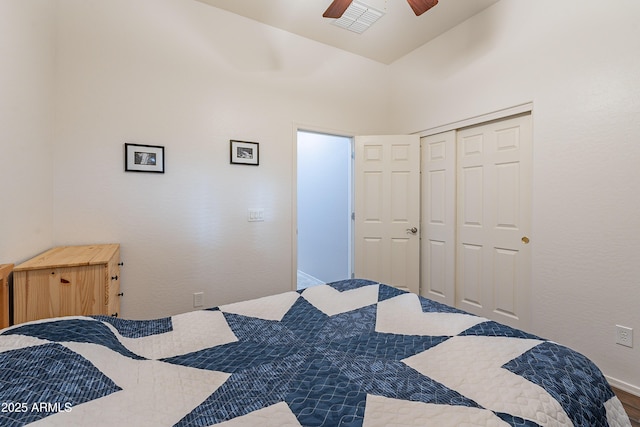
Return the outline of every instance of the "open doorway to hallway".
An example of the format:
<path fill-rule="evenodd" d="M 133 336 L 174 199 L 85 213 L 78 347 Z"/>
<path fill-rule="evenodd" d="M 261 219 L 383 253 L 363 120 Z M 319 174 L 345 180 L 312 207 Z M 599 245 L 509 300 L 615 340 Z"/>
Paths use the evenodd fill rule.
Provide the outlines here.
<path fill-rule="evenodd" d="M 353 207 L 352 182 L 353 168 L 352 161 L 353 143 L 352 138 L 306 131 L 298 131 L 297 138 L 297 288 L 301 289 L 314 285 L 351 278 L 353 269 L 353 226 L 352 217 Z"/>

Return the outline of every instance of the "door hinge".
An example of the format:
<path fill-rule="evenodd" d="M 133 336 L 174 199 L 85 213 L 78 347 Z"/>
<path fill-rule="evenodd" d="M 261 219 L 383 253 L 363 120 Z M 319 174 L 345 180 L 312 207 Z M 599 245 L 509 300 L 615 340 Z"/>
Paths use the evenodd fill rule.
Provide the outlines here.
<path fill-rule="evenodd" d="M 351 220 L 354 221 L 355 221 L 355 212 L 352 212 L 351 215 Z"/>

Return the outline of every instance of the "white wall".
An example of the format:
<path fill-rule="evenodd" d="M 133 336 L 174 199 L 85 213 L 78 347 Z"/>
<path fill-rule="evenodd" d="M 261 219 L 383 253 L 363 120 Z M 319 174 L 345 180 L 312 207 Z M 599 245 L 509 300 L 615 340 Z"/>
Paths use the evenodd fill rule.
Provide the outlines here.
<path fill-rule="evenodd" d="M 352 198 L 351 187 L 351 138 L 347 137 L 306 132 L 299 132 L 297 147 L 297 193 L 298 269 L 325 282 L 330 282 L 349 278 L 351 273 L 350 256 Z"/>
<path fill-rule="evenodd" d="M 122 246 L 123 317 L 152 318 L 192 310 L 192 293 L 203 290 L 206 307 L 293 289 L 292 241 L 293 159 L 296 126 L 300 123 L 357 133 L 382 132 L 388 123 L 387 108 L 386 66 L 272 28 L 192 0 L 58 0 L 57 74 L 54 217 L 54 244 L 78 244 L 98 242 L 119 242 Z M 123 173 L 123 146 L 125 142 L 165 146 L 166 174 Z M 229 139 L 260 142 L 260 166 L 229 165 Z M 248 208 L 265 208 L 265 222 L 247 222 Z"/>
<path fill-rule="evenodd" d="M 52 138 L 54 111 L 53 103 L 55 11 L 52 3 L 35 0 L 1 0 L 0 5 L 0 56 L 2 63 L 0 69 L 0 263 L 15 263 L 20 262 L 50 247 L 52 240 Z"/>
<path fill-rule="evenodd" d="M 640 250 L 639 145 L 635 139 L 640 133 L 640 34 L 636 19 L 640 14 L 640 3 L 634 0 L 610 2 L 567 0 L 503 1 L 388 67 L 287 34 L 191 0 L 1 0 L 0 5 L 0 122 L 0 175 L 3 189 L 0 262 L 19 262 L 54 244 L 121 242 L 124 265 L 122 276 L 124 317 L 151 318 L 191 310 L 191 293 L 204 290 L 208 306 L 291 289 L 293 145 L 295 122 L 361 134 L 419 131 L 529 101 L 534 102 L 533 331 L 578 349 L 594 359 L 609 376 L 640 387 L 639 349 L 613 345 L 613 327 L 617 322 L 640 331 Z M 167 173 L 163 175 L 123 173 L 123 145 L 126 141 L 166 146 Z M 228 140 L 234 138 L 261 142 L 260 167 L 228 165 Z M 247 208 L 265 207 L 265 223 L 246 223 Z M 391 104 L 387 101 L 391 74 Z"/>
<path fill-rule="evenodd" d="M 611 378 L 626 382 L 640 390 L 640 344 L 631 349 L 614 344 L 614 326 L 620 324 L 635 328 L 636 343 L 640 343 L 640 203 L 640 142 L 640 27 L 637 20 L 640 15 L 640 2 L 629 0 L 610 2 L 575 0 L 555 1 L 551 0 L 501 2 L 391 65 L 393 127 L 395 132 L 420 131 L 527 102 L 533 102 L 534 160 L 532 249 L 533 253 L 532 294 L 533 332 L 573 347 L 591 357 Z"/>

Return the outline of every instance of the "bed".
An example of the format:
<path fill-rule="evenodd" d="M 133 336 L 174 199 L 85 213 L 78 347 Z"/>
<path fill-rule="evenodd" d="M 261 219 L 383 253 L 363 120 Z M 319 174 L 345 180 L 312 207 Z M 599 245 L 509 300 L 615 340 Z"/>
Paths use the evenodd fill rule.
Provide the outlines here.
<path fill-rule="evenodd" d="M 379 426 L 630 426 L 627 416 L 599 369 L 583 355 L 550 341 L 380 283 L 353 279 L 155 320 L 135 321 L 102 316 L 56 318 L 16 325 L 0 332 L 0 425 L 99 426 Z"/>

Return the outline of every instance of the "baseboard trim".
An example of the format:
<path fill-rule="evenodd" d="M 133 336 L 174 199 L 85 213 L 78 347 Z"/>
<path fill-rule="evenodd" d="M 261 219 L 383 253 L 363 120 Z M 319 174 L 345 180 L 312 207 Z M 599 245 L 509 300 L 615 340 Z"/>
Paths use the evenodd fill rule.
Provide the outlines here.
<path fill-rule="evenodd" d="M 640 387 L 635 386 L 633 385 L 609 376 L 605 376 L 607 380 L 611 386 L 626 392 L 634 395 L 640 397 Z"/>

